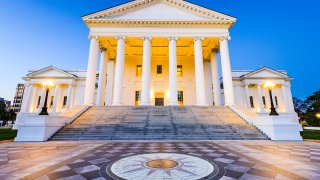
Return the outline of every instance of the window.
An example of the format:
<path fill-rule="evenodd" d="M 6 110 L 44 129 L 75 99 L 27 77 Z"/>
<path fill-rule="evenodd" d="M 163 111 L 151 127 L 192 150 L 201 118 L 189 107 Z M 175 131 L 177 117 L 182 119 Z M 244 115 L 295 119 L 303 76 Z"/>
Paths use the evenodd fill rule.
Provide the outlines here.
<path fill-rule="evenodd" d="M 275 96 L 275 104 L 277 108 L 278 106 L 278 98 L 279 97 Z"/>
<path fill-rule="evenodd" d="M 141 99 L 141 91 L 135 91 L 135 106 L 137 106 L 141 103 L 139 103 Z"/>
<path fill-rule="evenodd" d="M 266 106 L 266 101 L 265 96 L 262 96 L 263 104 L 265 108 Z"/>
<path fill-rule="evenodd" d="M 63 108 L 66 106 L 67 102 L 67 96 L 64 96 L 63 99 Z"/>
<path fill-rule="evenodd" d="M 54 99 L 54 96 L 51 96 L 50 105 L 50 107 L 52 107 Z"/>
<path fill-rule="evenodd" d="M 157 76 L 162 76 L 162 65 L 157 65 Z"/>
<path fill-rule="evenodd" d="M 136 70 L 136 76 L 138 77 L 142 75 L 142 65 L 137 65 Z"/>
<path fill-rule="evenodd" d="M 182 65 L 178 65 L 177 68 L 177 75 L 178 77 L 182 77 Z"/>
<path fill-rule="evenodd" d="M 38 97 L 37 108 L 40 106 L 41 99 L 41 96 Z"/>
<path fill-rule="evenodd" d="M 178 104 L 181 106 L 183 106 L 183 91 L 178 91 L 177 96 L 178 94 Z"/>
<path fill-rule="evenodd" d="M 251 108 L 254 108 L 254 103 L 253 96 L 250 96 L 250 102 Z"/>

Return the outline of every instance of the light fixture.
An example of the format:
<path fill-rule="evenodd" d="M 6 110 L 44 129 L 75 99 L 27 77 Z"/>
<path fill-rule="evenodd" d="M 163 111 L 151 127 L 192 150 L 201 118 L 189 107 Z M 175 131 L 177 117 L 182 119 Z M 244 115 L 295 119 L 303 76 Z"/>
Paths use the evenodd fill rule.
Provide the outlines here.
<path fill-rule="evenodd" d="M 279 116 L 279 115 L 276 111 L 276 107 L 275 109 L 272 96 L 272 89 L 274 88 L 275 84 L 273 82 L 269 81 L 267 81 L 263 86 L 268 89 L 270 98 L 271 106 L 270 110 L 271 110 L 269 115 L 272 116 Z"/>
<path fill-rule="evenodd" d="M 47 106 L 47 102 L 49 90 L 49 88 L 54 86 L 54 83 L 50 80 L 48 80 L 43 83 L 41 84 L 46 88 L 46 92 L 44 104 L 42 108 L 42 111 L 38 114 L 41 115 L 49 115 L 47 109 L 48 109 Z"/>

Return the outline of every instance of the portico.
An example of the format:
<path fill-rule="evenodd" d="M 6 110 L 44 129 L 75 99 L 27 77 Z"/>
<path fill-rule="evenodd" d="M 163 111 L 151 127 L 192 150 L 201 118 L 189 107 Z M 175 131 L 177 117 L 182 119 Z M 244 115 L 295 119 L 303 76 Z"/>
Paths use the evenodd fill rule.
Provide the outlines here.
<path fill-rule="evenodd" d="M 27 76 L 23 78 L 28 81 L 25 85 L 25 89 L 23 97 L 23 101 L 21 111 L 23 113 L 39 113 L 44 104 L 46 88 L 43 83 L 47 81 L 52 81 L 53 86 L 49 88 L 48 99 L 47 98 L 48 106 L 48 111 L 52 114 L 56 114 L 67 111 L 73 106 L 76 82 L 75 83 L 76 75 L 68 73 L 52 66 L 50 66 L 40 70 L 27 74 Z"/>
<path fill-rule="evenodd" d="M 233 96 L 229 53 L 228 50 L 228 37 L 184 37 L 178 35 L 174 36 L 163 37 L 145 36 L 137 37 L 119 36 L 115 37 L 97 36 L 90 36 L 90 54 L 88 62 L 88 77 L 86 81 L 85 102 L 86 105 L 99 105 L 97 106 L 112 105 L 116 106 L 123 105 L 134 105 L 134 97 L 131 97 L 131 103 L 122 99 L 128 96 L 123 94 L 131 94 L 135 91 L 140 91 L 139 97 L 140 105 L 154 105 L 154 92 L 161 92 L 167 95 L 164 105 L 178 105 L 178 91 L 185 91 L 189 87 L 195 87 L 194 98 L 190 96 L 192 102 L 186 103 L 189 105 L 197 105 L 201 106 L 212 105 L 214 102 L 206 103 L 206 96 L 213 96 L 215 100 L 215 105 L 221 105 L 219 78 L 219 72 L 217 54 L 220 48 L 224 81 L 225 86 L 232 90 L 225 93 L 226 105 L 234 105 Z M 210 67 L 208 70 L 210 77 L 215 83 L 211 92 L 206 93 L 205 87 L 205 83 L 211 84 L 214 82 L 205 82 L 205 77 L 204 66 L 204 62 L 209 63 Z M 96 102 L 94 102 L 95 84 L 95 70 L 99 64 L 98 60 L 99 52 L 101 57 L 100 61 L 98 87 Z M 135 79 L 135 84 L 130 88 L 132 92 L 130 92 L 124 87 L 126 84 L 125 80 L 130 77 Z M 154 75 L 156 68 L 155 64 L 163 68 L 163 73 Z M 114 75 L 108 76 L 106 81 L 104 81 L 108 67 L 110 73 L 114 68 Z M 178 64 L 183 70 L 183 75 L 177 74 L 177 68 Z M 137 74 L 137 67 L 141 69 L 141 74 Z M 110 59 L 115 59 L 115 63 L 107 63 L 114 61 Z M 157 81 L 160 87 L 166 88 L 157 88 Z M 97 50 L 96 47 L 100 47 L 101 51 Z M 106 100 L 110 101 L 107 104 Z M 185 65 L 181 67 L 181 64 Z M 214 68 L 212 72 L 211 68 Z M 186 79 L 191 78 L 191 80 Z"/>
<path fill-rule="evenodd" d="M 174 106 L 179 105 L 190 105 L 205 106 L 213 104 L 208 99 L 214 100 L 215 105 L 222 105 L 218 86 L 219 71 L 216 53 L 220 52 L 221 60 L 221 69 L 224 84 L 227 88 L 225 92 L 225 105 L 235 105 L 234 100 L 228 44 L 230 37 L 229 30 L 236 21 L 236 18 L 183 1 L 157 0 L 139 0 L 84 16 L 83 19 L 90 30 L 89 36 L 90 44 L 84 105 L 108 105 L 118 106 L 127 105 L 140 105 L 144 106 L 155 105 L 155 93 L 165 93 L 164 105 Z M 94 102 L 95 90 L 95 74 L 98 64 L 99 48 L 102 49 L 99 72 L 105 74 L 107 68 L 114 69 L 113 75 L 107 77 L 107 86 L 102 79 L 106 76 L 99 74 L 97 100 Z M 101 62 L 109 62 L 112 58 L 114 67 L 105 67 Z M 212 91 L 208 90 L 215 81 Z M 208 63 L 208 68 L 204 67 L 204 62 Z M 208 75 L 213 76 L 207 79 Z"/>

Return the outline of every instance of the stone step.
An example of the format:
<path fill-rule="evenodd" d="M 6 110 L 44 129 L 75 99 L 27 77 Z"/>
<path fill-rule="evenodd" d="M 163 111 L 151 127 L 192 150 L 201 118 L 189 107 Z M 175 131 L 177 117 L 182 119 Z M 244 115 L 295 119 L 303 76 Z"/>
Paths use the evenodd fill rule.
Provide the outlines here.
<path fill-rule="evenodd" d="M 71 124 L 66 126 L 53 136 L 51 140 L 181 140 L 220 140 L 233 139 L 237 140 L 242 139 L 252 140 L 269 139 L 253 126 L 247 123 L 228 108 L 224 107 L 92 107 Z"/>

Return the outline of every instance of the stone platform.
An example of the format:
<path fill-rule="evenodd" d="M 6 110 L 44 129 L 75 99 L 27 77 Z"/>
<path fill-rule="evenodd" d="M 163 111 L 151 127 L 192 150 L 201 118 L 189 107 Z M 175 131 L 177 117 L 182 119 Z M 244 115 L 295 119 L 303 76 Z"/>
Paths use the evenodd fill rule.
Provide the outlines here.
<path fill-rule="evenodd" d="M 256 128 L 246 122 L 231 110 L 227 107 L 143 107 L 92 107 L 86 112 L 71 124 L 66 126 L 51 138 L 51 140 L 266 140 L 269 138 Z"/>

